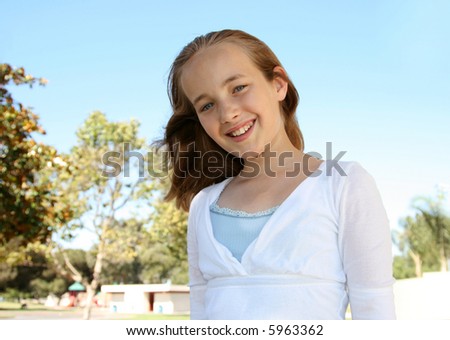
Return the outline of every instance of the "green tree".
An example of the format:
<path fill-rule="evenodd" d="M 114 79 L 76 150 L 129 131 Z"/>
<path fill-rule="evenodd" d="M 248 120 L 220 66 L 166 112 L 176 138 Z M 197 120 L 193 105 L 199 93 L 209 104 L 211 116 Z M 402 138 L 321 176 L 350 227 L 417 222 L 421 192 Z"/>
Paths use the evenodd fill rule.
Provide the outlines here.
<path fill-rule="evenodd" d="M 30 281 L 29 286 L 31 291 L 31 295 L 35 298 L 42 298 L 46 297 L 50 294 L 53 294 L 59 297 L 67 291 L 67 281 L 60 277 L 54 278 L 53 280 L 49 280 L 44 278 L 39 277 Z"/>
<path fill-rule="evenodd" d="M 146 283 L 163 283 L 169 281 L 176 284 L 186 284 L 188 281 L 188 268 L 186 260 L 180 260 L 174 256 L 167 246 L 167 242 L 163 240 L 154 237 L 154 235 L 145 239 L 145 243 L 143 244 L 139 253 L 140 270 L 139 277 L 141 282 Z"/>
<path fill-rule="evenodd" d="M 411 278 L 416 276 L 417 275 L 415 271 L 415 266 L 410 256 L 396 256 L 394 257 L 393 266 L 393 274 L 396 280 Z"/>
<path fill-rule="evenodd" d="M 435 241 L 431 231 L 422 213 L 418 213 L 413 217 L 409 216 L 402 220 L 401 224 L 403 228 L 402 232 L 396 235 L 396 242 L 400 250 L 404 252 L 410 257 L 414 264 L 416 277 L 422 277 L 424 269 L 424 264 L 427 268 L 431 266 L 438 260 L 438 254 L 436 251 Z"/>
<path fill-rule="evenodd" d="M 141 268 L 141 264 L 138 257 L 147 236 L 147 232 L 142 221 L 136 218 L 130 218 L 123 221 L 119 221 L 108 231 L 106 236 L 109 241 L 108 245 L 105 251 L 104 264 L 101 276 L 101 281 L 105 283 L 119 283 L 136 284 L 141 283 L 139 276 Z M 117 256 L 118 252 L 122 253 L 122 256 Z"/>
<path fill-rule="evenodd" d="M 49 249 L 46 245 L 35 243 L 29 243 L 26 248 L 22 248 L 22 254 L 17 254 L 17 258 L 13 257 L 8 257 L 7 261 L 0 263 L 0 292 L 15 292 L 20 296 L 24 297 L 26 296 L 38 298 L 42 298 L 47 296 L 51 293 L 59 297 L 67 291 L 68 286 L 74 281 L 70 276 L 66 277 L 62 276 L 55 270 L 52 259 L 48 254 Z M 92 277 L 91 265 L 92 259 L 92 255 L 84 250 L 74 249 L 66 249 L 64 254 L 74 266 L 76 266 L 83 275 L 88 278 Z M 63 253 L 54 254 L 58 259 L 63 260 Z"/>
<path fill-rule="evenodd" d="M 22 245 L 36 240 L 43 241 L 50 235 L 56 226 L 62 225 L 72 218 L 73 214 L 70 205 L 64 203 L 64 199 L 53 185 L 51 178 L 60 168 L 69 168 L 70 166 L 62 156 L 52 147 L 35 141 L 32 134 L 37 133 L 44 134 L 45 132 L 39 124 L 37 115 L 14 99 L 6 87 L 12 83 L 19 85 L 27 84 L 31 87 L 38 82 L 41 86 L 47 83 L 44 78 L 39 79 L 25 73 L 23 68 L 14 69 L 9 64 L 0 64 L 0 248 L 0 258 L 4 259 L 11 249 L 5 249 L 7 243 L 15 238 L 21 240 L 18 244 Z"/>
<path fill-rule="evenodd" d="M 145 263 L 152 263 L 152 266 L 146 266 L 143 274 L 147 280 L 152 282 L 169 279 L 176 283 L 184 284 L 188 282 L 187 243 L 186 244 L 187 224 L 188 214 L 182 210 L 177 209 L 173 201 L 168 202 L 163 199 L 168 189 L 168 183 L 167 178 L 153 182 L 153 192 L 154 198 L 151 200 L 154 211 L 151 218 L 150 235 L 150 245 L 147 252 L 143 254 L 147 259 Z M 159 267 L 159 271 L 154 269 Z"/>
<path fill-rule="evenodd" d="M 166 202 L 158 198 L 154 204 L 155 211 L 152 219 L 151 234 L 154 240 L 157 240 L 163 243 L 170 253 L 176 260 L 181 262 L 187 260 L 187 246 L 186 242 L 187 222 L 187 213 L 181 210 L 176 208 L 174 202 Z"/>
<path fill-rule="evenodd" d="M 84 319 L 90 319 L 92 300 L 101 282 L 101 274 L 106 261 L 113 259 L 117 263 L 129 261 L 138 255 L 135 249 L 139 237 L 138 232 L 140 225 L 122 222 L 118 215 L 127 210 L 140 210 L 139 198 L 140 187 L 145 185 L 143 174 L 138 174 L 131 172 L 144 166 L 145 159 L 141 159 L 137 151 L 144 148 L 144 140 L 138 137 L 139 122 L 133 120 L 126 122 L 110 122 L 102 112 L 93 112 L 77 131 L 78 143 L 72 149 L 68 158 L 75 166 L 69 175 L 61 171 L 59 179 L 66 195 L 76 194 L 77 198 L 73 198 L 73 202 L 78 202 L 77 210 L 81 217 L 60 229 L 60 238 L 70 238 L 76 229 L 82 229 L 92 232 L 96 238 L 96 243 L 94 249 L 95 257 L 92 267 L 92 278 L 86 277 L 68 258 L 60 246 L 59 250 L 63 255 L 63 261 L 54 256 L 55 263 L 61 274 L 70 276 L 73 280 L 82 282 L 87 290 L 87 302 L 84 314 Z"/>
<path fill-rule="evenodd" d="M 51 257 L 45 256 L 46 261 L 44 269 L 38 277 L 29 282 L 29 286 L 27 291 L 31 292 L 32 296 L 37 297 L 47 297 L 50 293 L 60 297 L 63 293 L 67 292 L 67 288 L 74 282 L 70 277 L 66 277 L 59 275 L 59 272 L 54 268 Z M 80 249 L 66 249 L 64 254 L 60 253 L 54 255 L 62 261 L 65 254 L 71 263 L 78 268 L 83 275 L 88 278 L 92 277 L 91 265 L 92 259 L 90 252 Z M 47 253 L 43 252 L 41 253 L 44 255 Z"/>
<path fill-rule="evenodd" d="M 415 200 L 414 204 L 416 209 L 421 213 L 424 222 L 427 226 L 432 235 L 434 247 L 438 250 L 438 254 L 440 266 L 440 270 L 444 272 L 448 271 L 448 262 L 450 255 L 450 218 L 444 209 L 445 195 L 441 190 L 437 195 L 436 199 L 426 198 L 421 197 Z"/>

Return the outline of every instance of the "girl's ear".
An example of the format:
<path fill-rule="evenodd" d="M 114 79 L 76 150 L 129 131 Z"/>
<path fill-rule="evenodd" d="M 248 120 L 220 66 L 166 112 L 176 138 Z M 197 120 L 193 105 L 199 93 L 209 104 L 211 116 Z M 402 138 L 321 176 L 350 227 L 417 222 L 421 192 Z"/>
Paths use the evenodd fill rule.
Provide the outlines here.
<path fill-rule="evenodd" d="M 280 102 L 284 100 L 286 96 L 288 88 L 288 84 L 287 79 L 288 79 L 286 71 L 280 66 L 276 66 L 273 70 L 274 77 L 273 78 L 273 83 L 275 87 L 275 89 L 277 93 L 277 98 Z"/>

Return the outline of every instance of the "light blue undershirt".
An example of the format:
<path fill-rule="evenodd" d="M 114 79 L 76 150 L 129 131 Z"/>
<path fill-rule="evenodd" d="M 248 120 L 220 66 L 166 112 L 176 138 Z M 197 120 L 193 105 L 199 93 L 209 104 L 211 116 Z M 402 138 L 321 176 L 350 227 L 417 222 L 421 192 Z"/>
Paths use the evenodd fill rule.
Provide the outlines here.
<path fill-rule="evenodd" d="M 219 207 L 216 200 L 210 207 L 212 227 L 215 239 L 229 249 L 233 256 L 240 262 L 245 251 L 248 247 L 258 236 L 266 223 L 278 206 L 272 208 L 264 211 L 253 213 L 249 213 L 242 211 Z"/>

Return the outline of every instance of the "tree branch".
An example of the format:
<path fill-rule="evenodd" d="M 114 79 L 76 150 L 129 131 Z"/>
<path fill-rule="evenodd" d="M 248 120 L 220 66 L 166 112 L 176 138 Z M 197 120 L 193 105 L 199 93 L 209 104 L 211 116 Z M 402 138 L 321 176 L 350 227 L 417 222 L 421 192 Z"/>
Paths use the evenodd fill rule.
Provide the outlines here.
<path fill-rule="evenodd" d="M 75 281 L 81 281 L 82 277 L 78 271 L 75 272 L 79 274 L 77 276 L 75 273 L 67 271 L 64 267 L 60 262 L 55 252 L 50 252 L 54 262 L 55 268 L 61 275 L 69 279 L 71 279 Z M 61 248 L 55 243 L 54 242 L 54 247 L 64 256 L 62 257 L 67 257 L 67 256 Z"/>
<path fill-rule="evenodd" d="M 114 207 L 112 208 L 116 211 L 122 208 L 129 200 L 132 196 L 138 184 L 142 182 L 143 180 L 144 179 L 140 179 L 135 182 L 130 190 L 129 194 L 128 195 L 120 205 L 114 208 Z"/>

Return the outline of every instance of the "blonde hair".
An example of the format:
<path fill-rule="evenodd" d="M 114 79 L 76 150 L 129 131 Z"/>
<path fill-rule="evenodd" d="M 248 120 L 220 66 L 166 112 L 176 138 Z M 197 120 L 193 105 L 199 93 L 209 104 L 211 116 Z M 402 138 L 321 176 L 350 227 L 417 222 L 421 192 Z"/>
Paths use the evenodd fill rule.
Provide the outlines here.
<path fill-rule="evenodd" d="M 236 176 L 241 170 L 243 166 L 243 160 L 231 155 L 224 150 L 207 135 L 200 123 L 194 108 L 184 92 L 180 82 L 184 64 L 198 52 L 209 47 L 225 42 L 233 43 L 241 47 L 248 56 L 269 81 L 281 76 L 288 84 L 287 94 L 281 105 L 285 128 L 291 142 L 297 149 L 304 151 L 304 140 L 296 119 L 295 114 L 299 99 L 297 90 L 287 75 L 275 72 L 274 67 L 282 65 L 273 52 L 265 43 L 244 31 L 227 29 L 199 36 L 184 47 L 174 61 L 170 70 L 167 89 L 171 104 L 173 113 L 167 124 L 164 138 L 159 143 L 159 147 L 165 147 L 169 152 L 169 166 L 172 170 L 170 188 L 166 196 L 167 200 L 176 199 L 176 206 L 187 211 L 194 196 L 201 190 L 209 185 L 223 181 L 227 177 Z M 214 176 L 192 175 L 192 169 L 201 169 L 202 174 L 206 174 L 211 163 L 215 170 Z M 216 162 L 222 160 L 221 166 Z"/>

